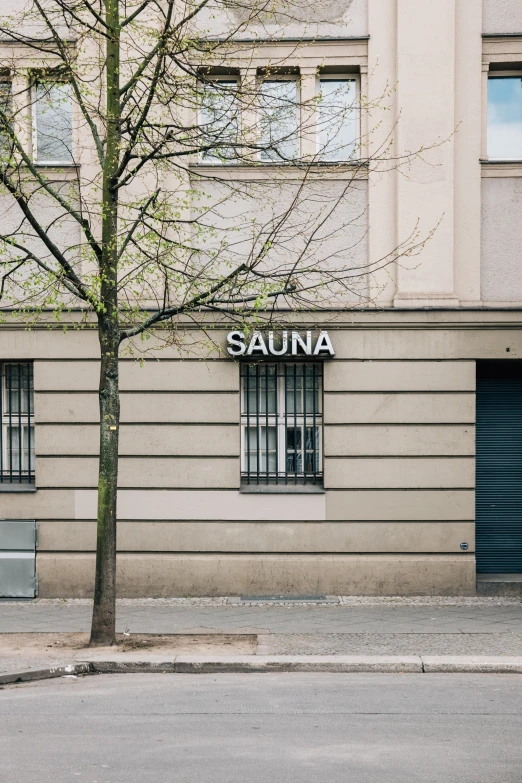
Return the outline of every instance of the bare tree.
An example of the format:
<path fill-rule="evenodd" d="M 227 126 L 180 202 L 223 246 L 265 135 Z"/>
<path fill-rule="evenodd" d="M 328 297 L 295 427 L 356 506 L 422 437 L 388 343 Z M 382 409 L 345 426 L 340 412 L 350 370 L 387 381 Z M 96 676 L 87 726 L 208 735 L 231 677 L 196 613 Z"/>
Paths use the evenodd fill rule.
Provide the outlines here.
<path fill-rule="evenodd" d="M 177 343 L 186 322 L 207 330 L 212 323 L 236 324 L 248 331 L 256 324 L 284 323 L 294 312 L 358 306 L 372 301 L 371 274 L 402 257 L 415 255 L 426 240 L 415 231 L 387 256 L 368 263 L 358 248 L 365 246 L 365 214 L 355 197 L 369 166 L 384 172 L 405 162 L 391 159 L 388 138 L 369 156 L 369 139 L 359 133 L 358 117 L 376 109 L 348 83 L 333 83 L 312 99 L 300 100 L 286 54 L 259 67 L 245 32 L 274 18 L 273 0 L 141 0 L 28 0 L 23 9 L 0 23 L 3 45 L 0 117 L 0 208 L 3 216 L 0 245 L 2 307 L 31 322 L 51 311 L 59 322 L 73 312 L 79 326 L 97 326 L 101 358 L 99 392 L 100 428 L 96 572 L 91 645 L 112 644 L 115 639 L 116 539 L 119 419 L 119 356 L 124 349 L 140 352 L 139 338 L 151 335 L 167 344 Z M 298 4 L 277 2 L 277 25 L 292 22 Z M 211 36 L 216 18 L 226 22 Z M 238 79 L 240 68 L 255 77 Z"/>

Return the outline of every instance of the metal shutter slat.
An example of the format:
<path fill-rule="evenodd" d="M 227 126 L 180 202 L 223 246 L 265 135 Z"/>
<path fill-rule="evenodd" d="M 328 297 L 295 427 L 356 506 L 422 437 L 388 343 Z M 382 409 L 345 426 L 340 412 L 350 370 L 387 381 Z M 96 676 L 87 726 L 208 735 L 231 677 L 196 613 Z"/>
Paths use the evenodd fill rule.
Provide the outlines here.
<path fill-rule="evenodd" d="M 513 377 L 509 377 L 509 371 L 500 372 L 498 377 L 477 378 L 476 455 L 476 557 L 478 573 L 522 573 L 522 381 L 518 368 L 513 364 Z"/>

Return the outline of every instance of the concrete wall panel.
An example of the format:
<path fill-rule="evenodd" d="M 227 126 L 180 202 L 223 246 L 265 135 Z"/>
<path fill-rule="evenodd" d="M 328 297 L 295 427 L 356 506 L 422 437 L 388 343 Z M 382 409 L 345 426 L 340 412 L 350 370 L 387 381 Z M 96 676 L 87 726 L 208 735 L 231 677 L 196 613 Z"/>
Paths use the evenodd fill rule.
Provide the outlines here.
<path fill-rule="evenodd" d="M 239 485 L 240 466 L 238 458 L 159 458 L 121 458 L 119 464 L 119 486 L 125 488 L 172 488 L 237 489 Z M 96 488 L 98 483 L 98 463 L 96 458 L 51 458 L 39 458 L 37 466 L 39 487 L 71 487 Z"/>
<path fill-rule="evenodd" d="M 233 521 L 256 520 L 266 521 L 277 520 L 321 521 L 325 519 L 325 494 L 244 495 L 235 490 L 176 490 L 172 489 L 148 490 L 121 489 L 118 493 L 118 516 L 120 520 L 150 520 L 154 521 L 169 520 L 229 520 Z M 85 520 L 96 519 L 97 493 L 95 489 L 43 489 L 33 492 L 26 493 L 14 492 L 1 492 L 2 517 L 7 519 L 70 520 Z"/>
<path fill-rule="evenodd" d="M 1 517 L 7 519 L 73 519 L 76 515 L 75 496 L 74 491 L 66 489 L 48 490 L 43 489 L 36 491 L 25 492 L 15 491 L 10 492 L 4 490 L 0 493 Z M 89 518 L 96 519 L 96 504 L 94 504 L 94 513 Z"/>
<path fill-rule="evenodd" d="M 120 522 L 118 529 L 118 551 L 145 552 L 213 552 L 252 553 L 256 552 L 303 553 L 329 552 L 336 553 L 460 553 L 460 542 L 467 541 L 470 552 L 474 551 L 474 524 L 469 522 L 347 522 L 251 522 L 223 522 L 194 523 L 178 522 Z M 39 524 L 39 552 L 64 551 L 95 551 L 96 539 L 96 522 L 46 521 Z"/>
<path fill-rule="evenodd" d="M 215 423 L 239 423 L 239 395 L 235 393 L 151 393 L 138 393 L 125 393 L 121 395 L 121 422 L 146 422 Z M 96 393 L 61 394 L 45 393 L 37 394 L 35 405 L 35 421 L 45 423 L 54 422 L 69 423 L 80 422 L 84 423 L 91 422 L 95 423 L 99 421 L 98 397 Z"/>
<path fill-rule="evenodd" d="M 123 489 L 118 492 L 118 514 L 120 520 L 149 520 L 153 521 L 168 520 L 227 520 L 231 521 L 258 520 L 264 521 L 277 520 L 320 521 L 325 519 L 325 494 L 261 494 L 253 496 L 249 494 L 242 494 L 237 491 L 159 490 L 127 490 Z M 75 512 L 68 518 L 83 519 L 96 519 L 96 490 L 74 490 Z M 63 518 L 62 514 L 57 514 L 55 518 Z"/>
<path fill-rule="evenodd" d="M 75 329 L 73 323 L 65 333 L 52 322 L 50 330 L 39 325 L 33 330 L 8 328 L 0 331 L 0 355 L 6 359 L 17 359 L 60 360 L 99 359 L 100 352 L 98 336 L 95 329 L 87 328 Z M 147 340 L 146 347 L 146 359 L 190 359 L 227 358 L 225 347 L 227 332 L 217 329 L 212 331 L 212 342 L 207 334 L 190 328 L 183 335 L 182 326 L 179 332 L 180 346 L 168 346 L 168 337 Z M 137 355 L 145 349 L 138 337 L 134 342 Z"/>
<path fill-rule="evenodd" d="M 117 581 L 119 597 L 147 597 L 273 594 L 299 595 L 306 594 L 390 595 L 473 595 L 475 591 L 475 561 L 473 555 L 247 555 L 145 555 L 121 554 L 118 559 Z M 69 596 L 74 597 L 92 597 L 94 579 L 94 554 L 44 554 L 36 557 L 41 597 Z"/>
<path fill-rule="evenodd" d="M 225 456 L 239 455 L 239 427 L 228 425 L 220 426 L 159 424 L 129 425 L 120 426 L 120 455 L 145 455 L 206 456 L 210 455 Z M 72 455 L 87 456 L 97 454 L 99 449 L 99 431 L 97 425 L 50 425 L 40 424 L 35 437 L 37 455 Z"/>
<path fill-rule="evenodd" d="M 358 489 L 370 489 L 403 488 L 407 489 L 426 488 L 474 488 L 475 480 L 475 462 L 473 458 L 458 458 L 454 459 L 436 458 L 370 458 L 330 459 L 326 458 L 325 463 L 325 486 L 329 489 L 351 488 Z"/>
<path fill-rule="evenodd" d="M 358 425 L 330 425 L 324 427 L 325 456 L 442 456 L 446 455 L 457 456 L 473 456 L 475 451 L 474 426 L 470 425 L 459 426 L 455 425 L 393 425 L 389 426 L 381 425 L 370 426 Z"/>
<path fill-rule="evenodd" d="M 328 491 L 326 495 L 326 520 L 357 520 L 361 521 L 410 520 L 414 521 L 429 520 L 465 520 L 470 521 L 474 519 L 474 492 L 466 490 L 442 490 L 438 491 L 428 490 L 361 490 L 357 491 Z"/>
<path fill-rule="evenodd" d="M 324 373 L 324 391 L 373 391 L 377 392 L 394 391 L 475 391 L 475 362 L 405 362 L 381 361 L 377 362 L 365 361 L 341 362 L 330 361 L 325 364 Z"/>
<path fill-rule="evenodd" d="M 37 329 L 33 331 L 9 328 L 0 330 L 0 356 L 4 359 L 29 359 L 59 359 L 63 358 L 78 359 L 98 359 L 100 354 L 98 335 L 94 330 L 70 330 L 64 335 L 63 330 L 55 330 Z"/>
<path fill-rule="evenodd" d="M 237 365 L 231 362 L 175 361 L 170 362 L 148 361 L 141 366 L 137 361 L 122 361 L 120 365 L 120 385 L 123 390 L 144 391 L 236 391 L 239 387 L 239 371 Z M 35 362 L 35 389 L 47 391 L 97 391 L 99 384 L 99 367 L 97 362 L 49 362 Z"/>
<path fill-rule="evenodd" d="M 504 358 L 508 346 L 522 357 L 522 334 L 518 328 L 497 330 L 463 329 L 453 329 L 443 328 L 426 330 L 393 328 L 395 329 L 353 330 L 348 329 L 330 332 L 337 359 L 394 360 L 448 360 Z M 498 205 L 491 211 L 496 214 L 486 213 L 486 205 L 483 211 L 483 218 L 492 224 L 491 229 L 500 240 L 500 232 L 506 232 L 501 247 L 509 251 L 512 257 L 516 246 L 516 224 L 515 215 L 520 205 L 520 197 L 511 201 L 506 213 L 500 218 Z M 483 182 L 510 182 L 513 180 L 497 179 L 487 179 Z M 522 186 L 517 190 L 522 195 Z M 496 226 L 492 222 L 497 220 Z"/>
<path fill-rule="evenodd" d="M 326 393 L 324 400 L 324 420 L 327 424 L 350 423 L 420 423 L 475 423 L 475 394 L 426 393 L 422 394 L 406 393 L 397 394 L 391 393 L 386 394 Z"/>

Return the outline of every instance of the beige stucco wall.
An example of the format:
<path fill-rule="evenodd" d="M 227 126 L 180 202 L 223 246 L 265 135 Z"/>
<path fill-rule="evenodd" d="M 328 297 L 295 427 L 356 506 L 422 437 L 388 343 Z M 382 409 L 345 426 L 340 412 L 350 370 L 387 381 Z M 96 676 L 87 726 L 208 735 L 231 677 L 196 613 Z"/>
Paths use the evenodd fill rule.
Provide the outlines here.
<path fill-rule="evenodd" d="M 225 182 L 216 181 L 216 167 L 210 172 L 214 179 L 194 178 L 194 186 L 201 194 L 201 200 L 210 214 L 202 221 L 214 225 L 215 235 L 203 235 L 203 258 L 218 250 L 225 274 L 230 267 L 225 264 L 237 264 L 243 258 L 247 261 L 259 251 L 261 241 L 265 241 L 271 230 L 282 224 L 272 238 L 273 246 L 260 268 L 276 268 L 282 272 L 281 265 L 290 272 L 297 266 L 301 271 L 302 286 L 319 283 L 316 275 L 305 276 L 305 270 L 319 268 L 332 271 L 334 279 L 342 274 L 345 278 L 351 269 L 357 270 L 344 286 L 331 285 L 333 296 L 325 301 L 336 308 L 346 303 L 367 304 L 368 228 L 368 184 L 363 170 L 356 178 L 351 172 L 325 172 L 317 179 L 302 185 L 296 172 L 290 173 L 283 168 L 271 178 L 248 181 L 237 180 L 232 169 Z M 320 295 L 313 290 L 308 301 L 314 301 Z"/>
<path fill-rule="evenodd" d="M 354 314 L 343 325 L 338 315 L 324 316 L 338 355 L 324 366 L 324 494 L 243 494 L 239 492 L 239 367 L 227 360 L 150 359 L 142 366 L 132 360 L 122 360 L 122 412 L 119 508 L 120 594 L 126 596 L 271 592 L 412 593 L 472 593 L 474 574 L 474 422 L 475 359 L 500 358 L 522 356 L 522 333 L 517 313 L 495 314 L 495 329 L 475 316 L 413 314 L 405 311 L 378 315 Z M 95 335 L 87 332 L 0 331 L 0 349 L 16 351 L 16 358 L 35 358 L 37 493 L 1 492 L 2 517 L 37 519 L 41 531 L 37 560 L 41 595 L 90 595 L 95 541 L 97 423 L 97 370 Z M 459 549 L 463 540 L 470 546 L 465 554 Z"/>
<path fill-rule="evenodd" d="M 224 35 L 230 30 L 236 30 L 236 36 L 246 38 L 264 38 L 278 35 L 282 37 L 300 39 L 321 36 L 336 38 L 348 36 L 363 36 L 368 34 L 367 5 L 369 0 L 322 0 L 316 3 L 311 3 L 306 0 L 275 0 L 269 3 L 260 3 L 253 0 L 241 3 L 231 4 L 229 13 L 225 13 L 222 6 L 210 5 L 199 14 L 197 22 L 200 31 L 211 31 L 214 36 Z M 249 19 L 254 21 L 246 25 Z M 265 14 L 260 9 L 267 9 Z"/>
<path fill-rule="evenodd" d="M 386 91 L 386 107 L 373 107 L 367 124 L 379 126 L 369 145 L 374 152 L 383 144 L 391 158 L 430 146 L 400 173 L 394 164 L 369 167 L 368 180 L 358 175 L 337 225 L 347 229 L 319 249 L 325 257 L 343 248 L 357 266 L 386 257 L 419 226 L 419 239 L 428 239 L 417 255 L 381 270 L 371 287 L 379 308 L 372 312 L 298 314 L 296 321 L 330 329 L 337 356 L 324 364 L 324 494 L 240 494 L 239 368 L 190 332 L 191 351 L 171 348 L 155 354 L 152 344 L 143 367 L 126 357 L 121 362 L 122 401 L 118 559 L 120 596 L 209 595 L 232 593 L 473 594 L 474 588 L 475 360 L 522 358 L 522 319 L 519 312 L 495 309 L 495 305 L 522 302 L 520 222 L 522 177 L 480 176 L 488 62 L 521 62 L 519 40 L 506 39 L 489 50 L 479 33 L 522 32 L 522 12 L 519 0 L 444 0 L 430 4 L 412 0 L 334 0 L 323 6 L 302 2 L 303 19 L 285 26 L 285 35 L 315 36 L 321 12 L 321 36 L 370 36 L 369 42 L 322 41 L 255 48 L 253 68 L 279 58 L 314 79 L 317 64 L 360 72 L 362 89 L 377 103 Z M 91 595 L 94 564 L 98 433 L 98 341 L 93 331 L 27 330 L 1 326 L 0 359 L 35 360 L 36 493 L 0 493 L 3 518 L 36 518 L 41 532 L 37 560 L 41 596 Z M 262 167 L 260 186 L 241 185 L 264 203 L 228 200 L 224 208 L 222 228 L 255 213 L 265 219 L 269 206 L 281 208 L 292 187 L 283 178 L 269 186 L 270 167 Z M 322 185 L 326 198 L 340 192 L 350 175 L 334 169 Z M 201 184 L 211 199 L 223 196 L 223 185 Z M 254 181 L 247 169 L 228 175 Z M 272 188 L 271 205 L 258 196 Z M 215 339 L 223 348 L 225 332 L 215 331 Z"/>
<path fill-rule="evenodd" d="M 510 302 L 522 302 L 522 277 L 521 273 L 522 241 L 520 230 L 520 216 L 522 212 L 522 178 L 514 177 L 502 177 L 500 178 L 483 178 L 482 183 L 482 299 L 489 302 L 501 301 Z"/>
<path fill-rule="evenodd" d="M 374 154 L 382 144 L 397 166 L 383 166 L 378 162 L 370 162 L 369 217 L 370 259 L 385 256 L 414 236 L 416 251 L 413 259 L 404 259 L 379 276 L 378 300 L 397 307 L 439 307 L 476 306 L 480 301 L 480 170 L 483 104 L 481 62 L 482 5 L 478 0 L 448 0 L 430 4 L 409 0 L 369 0 L 370 39 L 368 43 L 368 87 L 370 100 L 386 104 L 387 112 L 372 109 L 369 120 L 370 146 Z"/>
<path fill-rule="evenodd" d="M 504 33 L 522 33 L 522 6 L 518 0 L 482 0 L 483 10 L 483 32 L 487 34 Z"/>
<path fill-rule="evenodd" d="M 121 595 L 151 595 L 298 591 L 308 578 L 319 592 L 472 592 L 474 559 L 474 421 L 475 359 L 522 357 L 521 319 L 518 313 L 385 312 L 320 315 L 330 332 L 337 355 L 324 367 L 324 494 L 240 494 L 239 489 L 239 367 L 222 357 L 206 361 L 184 358 L 176 350 L 141 364 L 127 358 L 121 361 L 122 403 L 119 510 Z M 88 594 L 91 588 L 96 506 L 97 400 L 97 337 L 90 331 L 27 331 L 0 329 L 0 348 L 4 357 L 35 359 L 37 493 L 1 493 L 4 518 L 37 518 L 41 533 L 37 562 L 42 595 Z M 465 555 L 459 548 L 464 540 L 470 547 Z M 200 345 L 194 333 L 188 342 Z"/>
<path fill-rule="evenodd" d="M 428 595 L 472 595 L 475 589 L 474 557 L 467 556 L 398 555 L 394 557 L 377 555 L 244 555 L 230 555 L 122 554 L 118 560 L 117 579 L 120 597 L 148 596 L 157 597 L 176 595 L 207 596 L 240 593 L 245 595 L 273 593 L 294 595 L 317 594 L 395 595 L 399 594 Z M 94 554 L 52 554 L 39 557 L 39 576 L 41 595 L 65 594 L 82 597 L 91 595 L 94 576 Z"/>

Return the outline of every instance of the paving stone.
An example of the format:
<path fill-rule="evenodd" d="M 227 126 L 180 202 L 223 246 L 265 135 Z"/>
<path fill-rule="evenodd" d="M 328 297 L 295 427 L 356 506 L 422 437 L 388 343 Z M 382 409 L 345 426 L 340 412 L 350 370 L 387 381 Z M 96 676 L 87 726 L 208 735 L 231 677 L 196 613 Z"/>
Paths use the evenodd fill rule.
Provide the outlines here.
<path fill-rule="evenodd" d="M 259 636 L 257 653 L 263 655 L 390 655 L 491 655 L 522 656 L 522 634 L 358 634 L 274 634 Z"/>

